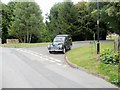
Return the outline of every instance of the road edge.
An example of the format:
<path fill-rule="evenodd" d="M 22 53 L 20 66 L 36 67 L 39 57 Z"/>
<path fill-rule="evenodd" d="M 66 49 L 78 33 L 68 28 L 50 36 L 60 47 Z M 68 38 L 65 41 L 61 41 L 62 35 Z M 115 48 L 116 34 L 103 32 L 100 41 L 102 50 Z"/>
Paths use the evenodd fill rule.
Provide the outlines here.
<path fill-rule="evenodd" d="M 74 68 L 87 72 L 85 73 L 91 74 L 95 76 L 106 80 L 107 82 L 108 80 L 109 79 L 105 76 L 98 74 L 95 73 L 87 70 L 88 69 L 84 69 L 84 68 L 77 65 L 69 61 L 69 59 L 68 59 L 66 54 L 69 52 L 67 52 L 65 55 L 65 60 L 69 66 L 72 66 L 70 67 Z"/>

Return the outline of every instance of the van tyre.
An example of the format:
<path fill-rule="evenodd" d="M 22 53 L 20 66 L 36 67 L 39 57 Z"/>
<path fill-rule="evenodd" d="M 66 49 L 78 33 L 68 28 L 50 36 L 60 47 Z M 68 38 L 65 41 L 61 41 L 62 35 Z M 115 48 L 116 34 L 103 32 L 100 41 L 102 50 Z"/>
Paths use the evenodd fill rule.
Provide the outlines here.
<path fill-rule="evenodd" d="M 71 46 L 70 45 L 69 50 L 71 50 Z"/>
<path fill-rule="evenodd" d="M 50 55 L 52 52 L 53 51 L 49 51 Z"/>
<path fill-rule="evenodd" d="M 66 53 L 66 49 L 64 47 L 63 52 L 64 55 Z"/>

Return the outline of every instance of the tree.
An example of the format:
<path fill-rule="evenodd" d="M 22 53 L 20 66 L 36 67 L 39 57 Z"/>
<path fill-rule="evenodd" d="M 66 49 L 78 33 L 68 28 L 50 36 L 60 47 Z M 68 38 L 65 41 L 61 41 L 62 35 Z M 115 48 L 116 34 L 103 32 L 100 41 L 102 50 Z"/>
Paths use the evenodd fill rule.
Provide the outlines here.
<path fill-rule="evenodd" d="M 73 40 L 93 40 L 93 38 L 94 34 L 97 40 L 97 19 L 98 15 L 97 10 L 97 2 L 88 2 L 90 3 L 85 2 L 81 2 L 74 5 L 70 2 L 68 2 L 66 1 L 70 1 L 69 0 L 65 0 L 66 2 L 59 3 L 55 4 L 51 9 L 49 17 L 49 21 L 51 22 L 47 22 L 47 24 L 49 31 L 53 32 L 53 36 L 57 34 L 61 34 L 65 33 L 73 35 L 72 36 Z M 100 24 L 99 23 L 100 27 L 99 29 L 100 33 L 100 39 L 105 41 L 108 30 L 109 31 L 115 32 L 119 34 L 120 32 L 119 30 L 120 26 L 119 24 L 120 22 L 119 18 L 120 19 L 119 15 L 120 13 L 120 8 L 119 10 L 120 3 L 118 2 L 113 3 L 107 2 L 99 2 L 100 8 L 99 18 Z"/>
<path fill-rule="evenodd" d="M 76 15 L 77 13 L 74 6 L 72 2 L 61 2 L 63 3 L 58 3 L 53 6 L 50 11 L 49 19 L 49 23 L 48 21 L 47 24 L 49 27 L 48 26 L 49 31 L 53 33 L 52 37 L 53 37 L 57 34 L 64 34 L 64 33 L 72 35 L 71 31 L 72 32 L 74 32 L 75 28 L 74 25 L 76 21 L 77 17 L 76 19 L 77 15 Z"/>
<path fill-rule="evenodd" d="M 75 35 L 77 36 L 75 37 L 80 39 L 78 40 L 86 40 L 90 38 L 92 34 L 90 27 L 90 24 L 92 24 L 92 18 L 91 18 L 89 14 L 90 14 L 88 11 L 89 7 L 88 9 L 88 4 L 85 2 L 79 2 L 79 3 L 75 5 L 75 7 L 77 10 L 78 14 L 77 19 L 78 17 L 77 21 L 77 25 L 76 23 L 77 29 L 77 31 Z M 91 23 L 88 22 L 90 22 L 91 20 Z"/>
<path fill-rule="evenodd" d="M 95 34 L 96 37 L 97 37 L 97 17 L 98 17 L 98 12 L 97 12 L 97 3 L 96 2 L 89 2 L 89 3 L 86 3 L 86 2 L 81 2 L 75 5 L 76 8 L 78 13 L 78 24 L 76 24 L 77 25 L 77 28 L 78 30 L 77 30 L 79 34 L 79 36 L 81 36 L 81 38 L 83 38 L 83 40 L 86 40 L 86 39 L 93 39 L 93 36 Z M 112 19 L 113 20 L 113 22 L 111 22 L 111 23 L 114 23 L 114 21 L 119 21 L 115 19 L 115 20 L 113 20 L 114 18 L 108 16 L 108 13 L 107 12 L 109 7 L 111 6 L 109 5 L 110 3 L 109 2 L 99 2 L 99 5 L 100 5 L 99 21 L 100 21 L 100 24 L 99 25 L 100 25 L 100 29 L 99 30 L 100 31 L 100 38 L 101 40 L 105 40 L 106 39 L 106 36 L 108 31 L 111 31 L 111 27 L 116 27 L 116 29 L 118 30 L 119 27 L 118 27 L 118 23 L 115 23 L 116 25 L 113 24 L 112 25 L 110 25 L 110 20 Z M 115 18 L 120 18 L 115 16 Z M 114 29 L 114 31 L 117 31 Z M 113 6 L 113 5 L 112 5 Z M 109 24 L 108 24 L 109 23 Z M 116 26 L 117 25 L 117 26 Z M 97 38 L 96 39 L 97 39 Z"/>
<path fill-rule="evenodd" d="M 41 33 L 41 32 L 44 28 L 43 18 L 41 14 L 42 14 L 42 13 L 38 5 L 34 2 L 18 2 L 15 7 L 14 14 L 14 21 L 10 22 L 12 23 L 10 27 L 9 34 L 17 38 L 22 42 L 25 42 L 30 43 L 32 38 L 35 37 L 40 39 Z"/>
<path fill-rule="evenodd" d="M 2 38 L 2 2 L 0 0 L 0 38 Z"/>
<path fill-rule="evenodd" d="M 107 16 L 106 21 L 108 22 L 108 26 L 111 30 L 111 31 L 116 33 L 120 35 L 120 29 L 119 31 L 120 27 L 120 1 L 118 2 L 109 3 L 106 7 L 108 8 L 105 10 L 106 14 L 106 18 Z"/>
<path fill-rule="evenodd" d="M 7 12 L 8 10 L 7 5 L 6 5 L 2 3 L 2 43 L 6 43 L 6 39 L 8 38 L 8 25 L 9 27 L 8 20 L 8 16 Z"/>
<path fill-rule="evenodd" d="M 1 25 L 2 29 L 2 43 L 6 43 L 6 39 L 9 38 L 9 34 L 8 33 L 10 26 L 10 22 L 12 21 L 13 15 L 13 11 L 15 6 L 15 2 L 9 2 L 7 5 L 3 3 L 2 4 L 2 10 L 1 8 L 2 12 L 1 10 L 2 16 L 1 15 L 2 19 L 1 22 L 2 20 L 1 24 L 2 22 L 2 27 Z"/>
<path fill-rule="evenodd" d="M 14 16 L 15 5 L 18 3 L 16 2 L 12 1 L 7 4 L 7 10 L 8 8 L 7 13 L 8 20 L 7 18 L 8 24 L 8 31 L 9 32 L 11 24 L 12 24 L 12 23 L 14 20 L 15 14 Z M 8 33 L 8 38 L 14 38 L 14 36 L 10 36 Z"/>

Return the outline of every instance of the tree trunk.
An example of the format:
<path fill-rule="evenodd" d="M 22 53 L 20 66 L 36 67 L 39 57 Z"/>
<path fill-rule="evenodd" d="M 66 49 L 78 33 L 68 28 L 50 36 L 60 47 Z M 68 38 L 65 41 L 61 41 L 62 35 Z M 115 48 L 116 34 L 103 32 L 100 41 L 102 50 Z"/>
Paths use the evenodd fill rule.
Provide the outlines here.
<path fill-rule="evenodd" d="M 29 41 L 29 33 L 27 28 L 27 44 Z"/>
<path fill-rule="evenodd" d="M 115 52 L 119 50 L 118 48 L 119 46 L 119 41 L 120 40 L 116 39 L 114 41 L 114 50 Z"/>
<path fill-rule="evenodd" d="M 31 42 L 32 34 L 30 34 L 29 40 L 29 44 Z"/>
<path fill-rule="evenodd" d="M 26 36 L 24 34 L 24 43 L 26 43 Z"/>
<path fill-rule="evenodd" d="M 119 56 L 120 54 L 120 38 L 119 36 L 118 42 L 118 46 Z"/>
<path fill-rule="evenodd" d="M 23 43 L 23 42 L 22 38 L 19 38 L 20 42 Z"/>
<path fill-rule="evenodd" d="M 20 40 L 19 38 L 20 42 L 22 42 L 21 38 Z"/>
<path fill-rule="evenodd" d="M 17 36 L 16 35 L 17 39 L 19 39 L 22 44 L 23 42 L 23 41 L 21 37 Z"/>
<path fill-rule="evenodd" d="M 118 46 L 118 53 L 119 55 L 118 54 L 119 58 L 119 67 L 120 65 L 120 37 L 119 35 Z M 120 66 L 119 69 L 120 71 Z"/>

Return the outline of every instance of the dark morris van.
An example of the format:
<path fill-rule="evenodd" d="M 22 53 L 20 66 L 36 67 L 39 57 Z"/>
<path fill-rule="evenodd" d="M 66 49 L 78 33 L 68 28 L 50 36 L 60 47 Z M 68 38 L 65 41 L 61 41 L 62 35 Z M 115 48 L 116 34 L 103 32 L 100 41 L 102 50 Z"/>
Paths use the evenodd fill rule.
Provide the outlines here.
<path fill-rule="evenodd" d="M 56 35 L 56 36 L 53 41 L 52 44 L 48 45 L 48 47 L 49 53 L 56 52 L 56 51 L 60 51 L 64 53 L 68 50 L 71 50 L 72 42 L 72 40 L 70 36 L 66 34 L 62 35 Z"/>

